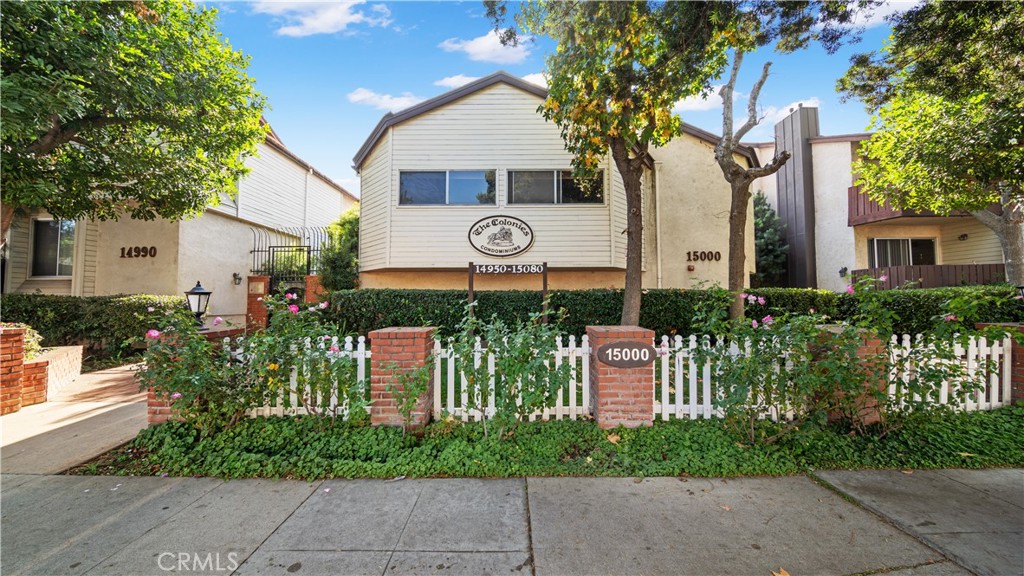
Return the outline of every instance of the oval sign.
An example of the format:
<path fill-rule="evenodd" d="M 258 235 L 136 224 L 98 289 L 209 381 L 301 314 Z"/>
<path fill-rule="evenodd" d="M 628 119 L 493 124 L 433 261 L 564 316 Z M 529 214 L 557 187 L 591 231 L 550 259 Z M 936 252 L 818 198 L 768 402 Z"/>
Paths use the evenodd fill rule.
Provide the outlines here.
<path fill-rule="evenodd" d="M 489 216 L 478 221 L 471 226 L 468 235 L 469 240 L 473 248 L 484 255 L 501 258 L 512 257 L 527 251 L 533 245 L 534 235 L 531 227 L 523 221 L 517 218 L 509 216 Z"/>
<path fill-rule="evenodd" d="M 603 345 L 597 350 L 598 358 L 601 362 L 614 367 L 627 368 L 643 367 L 653 362 L 657 354 L 653 346 L 639 342 L 629 341 L 619 341 Z"/>

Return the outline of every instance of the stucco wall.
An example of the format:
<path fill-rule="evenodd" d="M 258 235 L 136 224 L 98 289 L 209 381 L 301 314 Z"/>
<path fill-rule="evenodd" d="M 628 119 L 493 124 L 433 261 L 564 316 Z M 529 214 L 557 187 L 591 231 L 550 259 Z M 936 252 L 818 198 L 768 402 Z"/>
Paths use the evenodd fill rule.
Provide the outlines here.
<path fill-rule="evenodd" d="M 97 234 L 95 261 L 95 295 L 136 293 L 149 294 L 174 294 L 179 261 L 178 244 L 178 222 L 164 220 L 142 221 L 123 217 L 120 221 L 95 222 Z M 121 258 L 121 248 L 128 250 L 135 247 L 156 248 L 156 256 Z"/>
<path fill-rule="evenodd" d="M 658 170 L 660 205 L 662 288 L 689 288 L 702 284 L 728 286 L 729 213 L 731 201 L 730 188 L 714 158 L 713 145 L 686 133 L 670 142 L 666 147 L 654 150 L 652 154 L 659 163 Z M 753 210 L 751 202 L 748 212 L 745 239 L 745 262 L 748 273 L 744 282 L 756 270 Z M 657 255 L 647 263 L 644 287 L 657 287 Z M 687 252 L 709 252 L 721 254 L 718 261 L 687 260 Z M 653 244 L 659 235 L 656 227 L 651 225 L 646 232 L 648 241 Z M 745 159 L 737 156 L 737 162 L 746 163 Z M 690 264 L 695 268 L 688 272 Z"/>
<path fill-rule="evenodd" d="M 813 182 L 815 198 L 816 275 L 818 288 L 836 291 L 844 290 L 848 284 L 847 278 L 840 277 L 838 271 L 842 268 L 853 269 L 855 262 L 855 236 L 852 228 L 848 226 L 848 190 L 853 180 L 851 170 L 853 148 L 857 143 L 845 142 L 812 143 Z"/>
<path fill-rule="evenodd" d="M 176 294 L 180 294 L 193 287 L 198 280 L 203 287 L 212 291 L 206 318 L 208 322 L 217 316 L 240 325 L 244 323 L 247 297 L 247 284 L 244 280 L 239 286 L 234 284 L 232 275 L 237 272 L 244 278 L 248 276 L 251 263 L 252 234 L 250 224 L 209 212 L 201 218 L 181 222 L 180 242 L 178 248 L 180 263 L 174 282 Z"/>

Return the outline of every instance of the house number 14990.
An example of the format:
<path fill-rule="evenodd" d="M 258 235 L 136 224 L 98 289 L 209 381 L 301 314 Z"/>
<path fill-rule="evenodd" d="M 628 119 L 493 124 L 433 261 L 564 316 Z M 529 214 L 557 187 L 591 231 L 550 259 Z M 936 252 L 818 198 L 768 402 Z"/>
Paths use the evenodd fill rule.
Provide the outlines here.
<path fill-rule="evenodd" d="M 157 248 L 154 246 L 144 247 L 146 246 L 134 246 L 130 247 L 122 247 L 120 258 L 139 258 L 156 257 L 157 253 Z"/>

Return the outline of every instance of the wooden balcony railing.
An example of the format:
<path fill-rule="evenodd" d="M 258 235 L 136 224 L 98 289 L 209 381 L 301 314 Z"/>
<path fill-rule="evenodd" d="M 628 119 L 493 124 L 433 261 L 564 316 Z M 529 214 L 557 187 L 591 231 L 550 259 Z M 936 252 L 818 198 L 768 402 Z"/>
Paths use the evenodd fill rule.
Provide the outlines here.
<path fill-rule="evenodd" d="M 876 278 L 886 277 L 886 280 L 879 282 L 878 287 L 882 289 L 898 288 L 910 282 L 914 283 L 915 287 L 928 288 L 967 285 L 978 285 L 1005 282 L 1005 269 L 1003 264 L 952 264 L 944 265 L 901 266 L 853 270 L 852 275 L 855 279 L 862 276 L 870 276 Z"/>
<path fill-rule="evenodd" d="M 880 204 L 871 199 L 865 194 L 861 194 L 859 186 L 848 187 L 848 225 L 853 226 L 902 217 L 929 216 L 935 216 L 935 212 L 927 211 L 896 210 L 887 202 Z"/>

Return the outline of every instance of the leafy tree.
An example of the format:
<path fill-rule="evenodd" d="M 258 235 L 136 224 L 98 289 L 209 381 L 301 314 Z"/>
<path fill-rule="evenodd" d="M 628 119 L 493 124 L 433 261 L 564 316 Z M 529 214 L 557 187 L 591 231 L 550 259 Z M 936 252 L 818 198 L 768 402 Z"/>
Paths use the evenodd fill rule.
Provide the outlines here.
<path fill-rule="evenodd" d="M 244 159 L 265 136 L 260 120 L 265 101 L 245 72 L 247 57 L 231 49 L 215 29 L 215 11 L 172 0 L 137 0 L 133 2 L 37 2 L 20 0 L 4 2 L 0 31 L 2 135 L 2 238 L 19 208 L 43 208 L 59 219 L 115 219 L 125 214 L 138 219 L 173 218 L 200 213 L 207 205 L 218 203 L 220 193 L 234 194 L 238 178 L 245 173 Z"/>
<path fill-rule="evenodd" d="M 757 278 L 759 286 L 778 286 L 786 273 L 787 265 L 788 246 L 785 239 L 784 224 L 780 221 L 776 212 L 768 202 L 767 197 L 759 191 L 753 198 L 755 226 L 755 237 Z"/>
<path fill-rule="evenodd" d="M 876 133 L 861 145 L 862 161 L 857 164 L 862 191 L 878 202 L 889 201 L 894 207 L 947 214 L 955 210 L 966 210 L 995 233 L 1001 242 L 1008 281 L 1024 286 L 1024 76 L 1021 72 L 1021 56 L 1024 52 L 1024 0 L 1004 2 L 953 3 L 933 0 L 893 19 L 893 35 L 882 52 L 858 55 L 837 87 L 848 97 L 860 97 L 876 115 L 873 121 Z"/>
<path fill-rule="evenodd" d="M 642 273 L 642 179 L 645 168 L 652 162 L 649 147 L 663 145 L 680 132 L 681 121 L 669 111 L 678 99 L 701 92 L 722 68 L 727 37 L 723 33 L 730 25 L 731 6 L 723 2 L 568 2 L 537 0 L 524 4 L 518 22 L 527 32 L 549 36 L 557 42 L 558 50 L 547 58 L 548 97 L 539 111 L 559 126 L 566 147 L 574 156 L 574 171 L 577 177 L 593 177 L 610 152 L 626 190 L 627 214 L 627 241 L 625 291 L 621 322 L 629 326 L 639 322 Z M 503 2 L 485 2 L 498 30 L 504 22 L 505 8 Z M 504 42 L 517 42 L 518 30 L 509 27 L 502 32 Z"/>
<path fill-rule="evenodd" d="M 330 242 L 321 249 L 319 268 L 320 281 L 323 287 L 330 291 L 350 289 L 356 288 L 358 284 L 358 259 L 359 213 L 358 206 L 354 206 L 343 214 L 329 229 Z"/>

